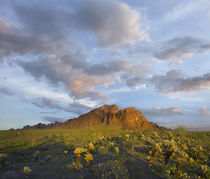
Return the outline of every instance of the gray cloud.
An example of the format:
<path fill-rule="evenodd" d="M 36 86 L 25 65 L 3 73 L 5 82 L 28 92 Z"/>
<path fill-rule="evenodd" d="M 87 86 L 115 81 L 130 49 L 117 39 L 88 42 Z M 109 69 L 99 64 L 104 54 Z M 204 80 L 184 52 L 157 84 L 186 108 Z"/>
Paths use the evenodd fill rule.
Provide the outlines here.
<path fill-rule="evenodd" d="M 137 40 L 144 40 L 148 41 L 149 38 L 145 30 L 139 23 L 141 19 L 141 14 L 133 9 L 132 9 L 126 4 L 118 1 L 112 0 L 84 0 L 86 1 L 79 0 L 78 7 L 74 15 L 76 24 L 80 29 L 84 30 L 88 30 L 94 33 L 97 37 L 100 45 L 104 46 L 115 45 L 119 45 L 123 44 L 130 43 Z"/>
<path fill-rule="evenodd" d="M 116 60 L 112 62 L 103 62 L 99 64 L 92 65 L 84 70 L 89 74 L 93 75 L 97 75 L 104 76 L 115 74 L 120 75 L 120 79 L 122 80 L 126 80 L 127 85 L 131 87 L 133 87 L 145 81 L 147 74 L 151 73 L 153 71 L 149 68 L 148 64 L 143 62 L 144 61 L 139 61 L 135 63 L 132 63 L 127 60 Z"/>
<path fill-rule="evenodd" d="M 205 52 L 210 50 L 210 42 L 209 42 L 204 39 L 197 38 L 195 37 L 186 36 L 184 37 L 180 37 L 174 38 L 168 41 L 160 48 L 154 53 L 154 55 L 157 59 L 161 60 L 165 60 L 174 61 L 179 60 L 183 58 L 191 57 L 196 53 L 200 53 Z"/>
<path fill-rule="evenodd" d="M 124 44 L 131 43 L 138 40 L 149 40 L 149 38 L 143 26 L 142 28 L 143 20 L 140 13 L 130 7 L 125 3 L 114 0 L 78 0 L 74 5 L 74 9 L 67 4 L 63 6 L 59 6 L 52 3 L 38 3 L 40 4 L 33 3 L 33 5 L 20 4 L 16 4 L 14 7 L 18 20 L 23 24 L 25 29 L 31 33 L 41 38 L 57 40 L 64 39 L 66 38 L 66 34 L 72 35 L 75 31 L 86 32 L 88 31 L 95 35 L 97 39 L 100 46 L 120 45 Z"/>
<path fill-rule="evenodd" d="M 43 98 L 39 98 L 41 99 L 37 99 L 31 103 L 38 107 L 42 108 L 46 108 L 59 110 L 67 112 L 70 112 L 67 107 L 65 107 L 61 106 L 58 102 L 53 99 Z"/>
<path fill-rule="evenodd" d="M 155 88 L 158 92 L 167 93 L 187 92 L 197 90 L 209 89 L 210 87 L 210 73 L 204 74 L 203 76 L 187 77 L 179 70 L 171 70 L 166 73 L 166 75 L 156 75 L 147 81 L 147 86 L 151 86 Z"/>
<path fill-rule="evenodd" d="M 66 121 L 68 119 L 58 118 L 60 117 L 49 116 L 46 116 L 42 117 L 43 119 L 44 120 L 52 123 L 57 122 L 61 122 L 62 123 Z"/>
<path fill-rule="evenodd" d="M 116 60 L 113 62 L 109 61 L 91 65 L 84 60 L 83 61 L 84 55 L 80 52 L 75 53 L 70 53 L 68 56 L 68 62 L 63 61 L 63 59 L 56 56 L 56 57 L 41 58 L 37 60 L 28 62 L 22 61 L 17 62 L 25 71 L 29 73 L 33 76 L 38 79 L 45 78 L 52 84 L 57 85 L 60 83 L 64 84 L 67 90 L 69 90 L 71 95 L 77 98 L 82 98 L 87 97 L 92 100 L 96 100 L 101 101 L 105 103 L 109 98 L 102 93 L 93 91 L 97 87 L 104 86 L 106 87 L 117 82 L 121 80 L 126 80 L 128 86 L 135 86 L 144 81 L 148 73 L 151 72 L 146 64 L 142 62 L 132 63 L 127 60 Z M 78 59 L 76 64 L 74 59 Z"/>
<path fill-rule="evenodd" d="M 14 94 L 8 89 L 4 88 L 2 88 L 0 87 L 0 95 L 5 95 L 10 96 Z"/>
<path fill-rule="evenodd" d="M 20 25 L 16 26 L 2 19 L 0 21 L 0 58 L 16 55 L 24 56 L 34 54 L 36 59 L 28 61 L 20 60 L 16 63 L 23 68 L 28 73 L 38 79 L 46 78 L 53 85 L 63 84 L 75 98 L 81 98 L 87 97 L 93 100 L 100 100 L 105 101 L 109 98 L 102 93 L 93 91 L 97 87 L 104 86 L 106 87 L 115 83 L 121 79 L 126 79 L 130 86 L 138 84 L 142 79 L 145 74 L 134 74 L 131 69 L 136 65 L 124 60 L 117 60 L 113 62 L 109 61 L 91 65 L 86 59 L 85 50 L 72 41 L 72 37 L 81 33 L 91 32 L 97 39 L 97 44 L 102 47 L 116 45 L 122 45 L 135 42 L 133 41 L 150 40 L 143 27 L 143 18 L 141 18 L 141 14 L 124 3 L 118 1 L 104 0 L 97 1 L 91 0 L 79 1 L 75 1 L 74 9 L 67 4 L 62 5 L 58 5 L 51 3 L 28 3 L 14 3 L 14 12 Z M 120 79 L 119 74 L 123 73 Z"/>
<path fill-rule="evenodd" d="M 71 111 L 79 115 L 89 112 L 89 111 L 93 109 L 90 107 L 77 102 L 75 102 L 71 104 L 70 103 L 69 107 Z"/>
<path fill-rule="evenodd" d="M 94 64 L 86 68 L 85 70 L 88 74 L 95 75 L 102 75 L 100 76 L 111 74 L 117 73 L 128 69 L 129 68 L 131 64 L 126 60 L 115 60 L 117 61 L 113 61 L 103 62 L 98 64 Z"/>
<path fill-rule="evenodd" d="M 13 7 L 18 20 L 23 26 L 23 27 L 26 32 L 30 32 L 31 35 L 49 41 L 61 40 L 65 41 L 66 37 L 66 33 L 67 33 L 71 32 L 69 30 L 68 23 L 66 23 L 66 17 L 68 14 L 64 9 L 64 8 L 54 3 L 47 3 L 39 1 L 40 2 L 36 3 L 32 2 L 27 4 L 23 3 L 14 3 Z"/>
<path fill-rule="evenodd" d="M 199 112 L 200 112 L 200 115 L 210 117 L 210 113 L 205 106 L 202 106 Z"/>
<path fill-rule="evenodd" d="M 95 87 L 100 86 L 109 86 L 109 85 L 114 83 L 115 77 L 107 76 L 104 77 L 96 75 L 89 74 L 85 72 L 84 72 L 86 68 L 81 65 L 76 68 L 76 65 L 72 66 L 70 61 L 69 64 L 65 63 L 64 63 L 60 60 L 55 60 L 47 58 L 48 59 L 40 59 L 35 61 L 28 62 L 20 61 L 18 63 L 25 71 L 29 73 L 37 79 L 41 79 L 43 77 L 47 79 L 50 83 L 54 85 L 58 85 L 60 83 L 64 84 L 64 85 L 68 91 L 69 90 L 71 95 L 72 95 L 77 98 L 89 97 L 91 99 L 101 100 L 107 98 L 101 93 L 95 92 L 93 91 Z M 75 56 L 73 53 L 72 58 L 77 58 L 79 59 L 81 57 Z M 81 59 L 81 63 L 83 64 L 83 62 Z M 80 63 L 79 61 L 76 62 Z M 68 60 L 71 61 L 71 59 Z"/>
<path fill-rule="evenodd" d="M 52 84 L 57 84 L 60 82 L 65 83 L 63 84 L 68 84 L 69 77 L 78 71 L 75 71 L 85 67 L 87 63 L 84 58 L 84 55 L 82 51 L 77 51 L 75 52 L 70 52 L 66 55 L 60 56 L 58 55 L 53 53 L 47 57 L 42 57 L 32 61 L 17 61 L 17 64 L 22 67 L 25 71 L 29 73 L 36 78 L 39 79 L 42 77 L 44 77 L 49 80 Z"/>
<path fill-rule="evenodd" d="M 80 115 L 85 113 L 91 110 L 92 108 L 90 107 L 77 102 L 74 102 L 70 104 L 63 106 L 65 105 L 62 105 L 53 99 L 43 98 L 39 98 L 41 99 L 37 99 L 31 103 L 40 108 L 56 109 L 55 110 L 68 112 L 69 113 L 73 113 L 77 115 Z"/>
<path fill-rule="evenodd" d="M 19 66 L 20 66 L 27 72 L 37 79 L 41 79 L 43 77 L 48 80 L 51 84 L 55 85 L 59 85 L 61 82 L 65 86 L 68 91 L 70 91 L 70 94 L 77 98 L 89 97 L 91 99 L 100 100 L 104 100 L 108 98 L 101 93 L 93 92 L 94 88 L 98 86 L 107 86 L 114 83 L 113 78 L 107 77 L 102 77 L 86 73 L 85 70 L 88 66 L 87 61 L 83 60 L 84 56 L 83 52 L 68 53 L 68 58 L 66 57 L 53 56 L 53 55 L 46 58 L 41 58 L 37 60 L 27 62 L 25 61 L 18 61 Z"/>
<path fill-rule="evenodd" d="M 181 115 L 183 114 L 181 108 L 179 107 L 173 106 L 175 107 L 170 107 L 162 108 L 158 107 L 150 109 L 141 109 L 142 113 L 146 116 L 153 117 L 165 117 L 175 115 Z"/>
<path fill-rule="evenodd" d="M 23 55 L 27 53 L 27 54 L 40 52 L 42 49 L 43 48 L 45 49 L 41 42 L 39 44 L 36 39 L 34 39 L 31 37 L 26 35 L 16 28 L 10 23 L 1 19 L 0 20 L 0 58 L 9 56 L 19 53 L 17 54 Z"/>
<path fill-rule="evenodd" d="M 131 65 L 130 66 L 125 72 L 125 73 L 122 74 L 122 79 L 126 80 L 126 84 L 130 87 L 134 87 L 140 84 L 145 83 L 147 75 L 152 73 L 153 72 L 152 69 L 150 69 L 148 61 L 147 62 L 143 61 L 139 61 L 139 62 L 134 63 Z"/>

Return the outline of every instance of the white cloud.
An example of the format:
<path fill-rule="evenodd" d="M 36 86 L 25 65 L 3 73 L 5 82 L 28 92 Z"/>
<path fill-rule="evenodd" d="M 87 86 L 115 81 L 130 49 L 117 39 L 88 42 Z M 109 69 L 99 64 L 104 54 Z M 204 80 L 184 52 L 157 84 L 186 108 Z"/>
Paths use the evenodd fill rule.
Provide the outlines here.
<path fill-rule="evenodd" d="M 182 3 L 178 5 L 175 7 L 164 16 L 164 20 L 166 23 L 171 22 L 177 20 L 181 20 L 179 19 L 184 20 L 182 19 L 188 16 L 192 13 L 193 13 L 198 10 L 203 9 L 203 5 L 200 3 L 195 2 L 197 1 L 190 1 L 190 3 L 186 4 L 188 3 Z"/>

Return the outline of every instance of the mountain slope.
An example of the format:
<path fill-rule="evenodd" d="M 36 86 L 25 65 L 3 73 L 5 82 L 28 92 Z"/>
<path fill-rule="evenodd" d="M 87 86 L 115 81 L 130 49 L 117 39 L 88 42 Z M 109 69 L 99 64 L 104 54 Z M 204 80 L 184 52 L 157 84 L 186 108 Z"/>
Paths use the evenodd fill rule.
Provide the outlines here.
<path fill-rule="evenodd" d="M 139 111 L 134 108 L 133 107 L 119 110 L 117 105 L 104 105 L 76 118 L 72 119 L 70 119 L 64 123 L 59 127 L 64 128 L 72 128 L 85 127 L 92 126 L 100 124 L 105 124 L 109 126 L 118 126 L 124 128 L 136 128 L 141 130 L 150 129 L 155 129 L 159 128 L 159 126 L 153 123 L 147 121 L 140 111 Z"/>

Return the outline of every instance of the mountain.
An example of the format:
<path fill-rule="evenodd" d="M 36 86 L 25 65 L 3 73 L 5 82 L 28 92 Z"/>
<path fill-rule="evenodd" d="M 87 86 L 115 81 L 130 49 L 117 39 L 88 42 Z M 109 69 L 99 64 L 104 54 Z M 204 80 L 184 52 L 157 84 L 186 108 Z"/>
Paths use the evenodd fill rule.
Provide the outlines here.
<path fill-rule="evenodd" d="M 56 122 L 55 123 L 45 124 L 39 123 L 35 125 L 31 126 L 29 125 L 24 126 L 22 129 L 41 129 L 50 128 L 54 128 L 58 127 L 63 123 Z"/>
<path fill-rule="evenodd" d="M 95 109 L 94 109 L 87 113 L 78 117 L 79 118 L 70 119 L 61 125 L 59 126 L 62 128 L 70 128 L 87 127 L 96 125 L 101 124 L 105 124 L 109 126 L 118 126 L 124 128 L 132 128 L 141 130 L 152 129 L 156 129 L 160 128 L 159 126 L 153 123 L 147 121 L 141 112 L 132 107 L 124 109 L 119 110 L 117 105 L 104 105 L 100 107 Z"/>

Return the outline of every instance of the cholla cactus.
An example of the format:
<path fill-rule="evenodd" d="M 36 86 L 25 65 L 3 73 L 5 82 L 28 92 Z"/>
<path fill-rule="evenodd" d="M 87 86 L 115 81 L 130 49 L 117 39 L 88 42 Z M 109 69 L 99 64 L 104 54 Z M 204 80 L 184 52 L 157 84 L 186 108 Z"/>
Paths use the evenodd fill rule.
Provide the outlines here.
<path fill-rule="evenodd" d="M 152 162 L 151 158 L 156 156 L 156 155 L 159 151 L 161 154 L 162 150 L 161 148 L 162 144 L 163 143 L 157 143 L 154 147 L 150 148 L 149 153 L 148 151 L 149 155 L 148 157 L 147 155 L 147 160 L 151 163 Z"/>
<path fill-rule="evenodd" d="M 125 136 L 127 142 L 129 140 L 130 136 L 131 135 L 127 134 Z"/>
<path fill-rule="evenodd" d="M 76 160 L 75 167 L 78 171 L 81 167 L 82 169 L 82 166 L 80 162 L 81 160 L 81 153 L 87 152 L 87 149 L 81 148 L 82 147 L 77 147 L 74 151 L 74 152 L 76 155 Z"/>
<path fill-rule="evenodd" d="M 119 153 L 119 147 L 115 147 L 115 151 L 118 156 Z"/>
<path fill-rule="evenodd" d="M 114 146 L 114 143 L 113 142 L 109 142 L 109 146 L 112 147 Z"/>
<path fill-rule="evenodd" d="M 146 140 L 144 135 L 142 133 L 141 138 L 141 140 L 145 141 Z"/>
<path fill-rule="evenodd" d="M 194 159 L 192 158 L 190 158 L 189 161 L 190 164 L 193 164 L 194 163 Z"/>
<path fill-rule="evenodd" d="M 150 164 L 151 162 L 152 164 L 152 158 L 151 160 L 152 156 L 152 153 L 154 152 L 150 151 L 148 152 L 149 154 L 150 155 L 146 157 Z"/>
<path fill-rule="evenodd" d="M 176 152 L 178 148 L 177 147 L 176 142 L 174 140 L 170 140 L 169 142 L 169 140 L 165 140 L 164 143 L 165 146 L 167 151 L 172 152 Z"/>
<path fill-rule="evenodd" d="M 203 150 L 204 149 L 200 146 L 196 146 L 198 147 L 192 147 L 190 150 L 190 157 L 191 157 L 195 160 L 197 160 L 199 158 L 200 154 Z"/>
<path fill-rule="evenodd" d="M 104 138 L 105 140 L 104 136 L 101 136 L 99 139 L 100 142 L 103 142 Z"/>
<path fill-rule="evenodd" d="M 149 143 L 153 143 L 153 139 L 151 137 L 147 137 L 147 139 L 145 141 Z"/>
<path fill-rule="evenodd" d="M 41 152 L 37 151 L 33 154 L 33 156 L 36 162 L 37 161 L 38 161 L 40 157 L 40 153 Z"/>
<path fill-rule="evenodd" d="M 87 152 L 87 149 L 81 147 L 77 147 L 74 151 L 75 154 L 77 155 L 82 153 Z"/>
<path fill-rule="evenodd" d="M 201 168 L 202 176 L 203 174 L 205 178 L 207 178 L 208 166 L 206 165 L 202 165 Z"/>
<path fill-rule="evenodd" d="M 132 146 L 131 149 L 133 152 L 135 150 L 135 146 Z"/>
<path fill-rule="evenodd" d="M 153 133 L 155 138 L 159 139 L 160 137 L 155 130 Z"/>
<path fill-rule="evenodd" d="M 201 152 L 203 151 L 203 147 L 199 146 L 197 146 L 197 150 L 196 159 L 198 159 L 200 155 Z"/>
<path fill-rule="evenodd" d="M 174 140 L 170 140 L 169 142 L 169 140 L 165 140 L 164 143 L 163 147 L 164 151 L 165 159 L 165 164 L 167 165 L 170 159 L 173 157 L 175 151 L 176 152 L 178 149 L 176 143 Z"/>
<path fill-rule="evenodd" d="M 88 166 L 90 165 L 90 161 L 94 159 L 94 158 L 89 152 L 87 155 L 86 153 L 84 160 L 85 158 L 87 166 Z"/>
<path fill-rule="evenodd" d="M 156 155 L 159 151 L 161 154 L 162 150 L 161 148 L 162 144 L 163 143 L 157 143 L 154 147 L 153 152 L 153 156 L 157 156 Z"/>
<path fill-rule="evenodd" d="M 169 140 L 172 140 L 173 139 L 173 135 L 169 130 L 168 134 Z"/>
<path fill-rule="evenodd" d="M 180 153 L 180 151 L 176 153 L 176 157 L 177 156 L 175 160 L 176 160 L 176 165 L 173 166 L 170 171 L 170 175 L 174 177 L 172 178 L 184 178 L 188 177 L 187 174 L 187 173 L 182 174 L 182 171 L 180 169 L 183 163 L 183 162 L 187 160 L 188 156 L 185 152 L 181 151 Z M 175 155 L 175 153 L 172 154 Z"/>
<path fill-rule="evenodd" d="M 182 149 L 183 151 L 187 151 L 188 149 L 187 145 L 185 144 L 183 144 Z"/>
<path fill-rule="evenodd" d="M 95 150 L 95 147 L 93 143 L 89 143 L 89 150 L 91 151 Z"/>
<path fill-rule="evenodd" d="M 31 173 L 33 171 L 27 166 L 26 165 L 23 169 L 23 172 L 28 178 Z"/>
<path fill-rule="evenodd" d="M 3 154 L 5 153 L 1 154 L 0 155 L 0 162 L 1 162 L 3 169 L 5 166 L 5 161 L 6 161 L 8 156 L 6 155 L 8 154 Z"/>
<path fill-rule="evenodd" d="M 183 178 L 188 178 L 188 174 L 186 172 L 183 174 L 182 175 Z"/>
<path fill-rule="evenodd" d="M 72 168 L 78 170 L 79 170 L 83 168 L 83 165 L 80 163 L 74 162 L 71 164 L 67 165 L 67 168 Z"/>
<path fill-rule="evenodd" d="M 67 157 L 68 153 L 68 151 L 66 150 L 63 152 L 65 157 Z"/>
<path fill-rule="evenodd" d="M 187 160 L 188 156 L 185 152 L 182 151 L 177 153 L 178 157 L 176 159 L 177 164 L 176 165 L 176 173 L 178 173 L 179 172 L 181 167 L 183 163 L 183 162 Z"/>

